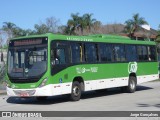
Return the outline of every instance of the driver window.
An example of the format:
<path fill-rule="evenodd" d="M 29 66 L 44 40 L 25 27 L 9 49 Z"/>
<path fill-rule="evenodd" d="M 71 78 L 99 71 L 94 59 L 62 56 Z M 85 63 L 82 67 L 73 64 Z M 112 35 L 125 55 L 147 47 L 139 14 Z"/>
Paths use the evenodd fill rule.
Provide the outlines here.
<path fill-rule="evenodd" d="M 66 49 L 58 48 L 60 49 L 51 50 L 51 63 L 52 65 L 61 64 L 65 64 L 66 63 L 65 50 Z"/>

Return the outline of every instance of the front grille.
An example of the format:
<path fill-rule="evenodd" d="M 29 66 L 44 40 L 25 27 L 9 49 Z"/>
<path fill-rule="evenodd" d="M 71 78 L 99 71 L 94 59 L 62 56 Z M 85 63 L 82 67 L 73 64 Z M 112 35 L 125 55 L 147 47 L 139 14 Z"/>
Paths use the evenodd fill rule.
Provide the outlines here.
<path fill-rule="evenodd" d="M 13 83 L 33 83 L 38 82 L 39 78 L 10 78 L 10 81 Z"/>

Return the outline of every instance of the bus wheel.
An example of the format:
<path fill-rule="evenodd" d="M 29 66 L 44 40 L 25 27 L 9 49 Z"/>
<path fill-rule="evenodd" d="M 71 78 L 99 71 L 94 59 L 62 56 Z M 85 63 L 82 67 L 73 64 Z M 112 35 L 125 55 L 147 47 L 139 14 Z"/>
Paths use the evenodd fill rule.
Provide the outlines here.
<path fill-rule="evenodd" d="M 80 100 L 81 94 L 81 87 L 79 82 L 78 81 L 74 81 L 72 85 L 72 89 L 71 93 L 70 98 L 72 101 L 76 101 Z"/>
<path fill-rule="evenodd" d="M 130 77 L 129 78 L 129 83 L 127 87 L 127 92 L 132 93 L 134 93 L 136 90 L 136 78 L 132 76 Z"/>

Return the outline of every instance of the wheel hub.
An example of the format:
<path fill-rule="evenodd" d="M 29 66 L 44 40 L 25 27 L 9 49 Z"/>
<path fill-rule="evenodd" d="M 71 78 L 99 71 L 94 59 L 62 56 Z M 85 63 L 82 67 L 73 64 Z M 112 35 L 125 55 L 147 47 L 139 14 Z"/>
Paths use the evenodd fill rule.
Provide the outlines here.
<path fill-rule="evenodd" d="M 78 86 L 76 86 L 73 88 L 73 92 L 74 96 L 78 96 L 80 93 L 79 94 L 80 90 Z"/>
<path fill-rule="evenodd" d="M 132 79 L 130 82 L 130 87 L 132 90 L 135 89 L 135 83 Z"/>

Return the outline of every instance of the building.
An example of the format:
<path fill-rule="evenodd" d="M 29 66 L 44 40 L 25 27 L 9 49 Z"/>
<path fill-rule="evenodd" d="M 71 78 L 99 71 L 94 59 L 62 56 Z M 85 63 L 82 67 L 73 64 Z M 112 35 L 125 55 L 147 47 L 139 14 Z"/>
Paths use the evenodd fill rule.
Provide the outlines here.
<path fill-rule="evenodd" d="M 133 34 L 133 38 L 131 39 L 140 40 L 155 41 L 157 37 L 158 33 L 157 31 L 153 29 L 148 25 L 141 25 L 143 26 L 139 26 L 135 33 Z M 109 24 L 104 26 L 103 27 L 104 30 L 103 34 L 118 34 L 124 36 L 128 36 L 129 38 L 129 34 L 127 34 L 125 29 L 125 25 L 121 24 Z"/>

